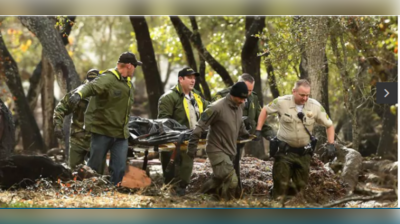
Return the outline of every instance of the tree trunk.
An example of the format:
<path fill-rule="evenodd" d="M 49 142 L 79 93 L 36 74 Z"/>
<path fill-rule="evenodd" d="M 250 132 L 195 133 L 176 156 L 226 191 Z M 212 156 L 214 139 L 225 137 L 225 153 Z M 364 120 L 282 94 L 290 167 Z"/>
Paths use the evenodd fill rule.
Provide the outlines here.
<path fill-rule="evenodd" d="M 186 27 L 186 26 L 181 20 L 178 16 L 170 16 L 170 18 L 172 22 L 177 28 L 178 32 L 181 32 L 185 34 L 196 48 L 201 56 L 221 77 L 226 86 L 230 86 L 233 85 L 233 81 L 225 67 L 220 64 L 207 50 L 202 43 L 200 36 L 201 35 L 196 35 Z"/>
<path fill-rule="evenodd" d="M 397 111 L 395 115 L 391 112 L 390 107 L 392 105 L 384 104 L 383 114 L 382 129 L 378 146 L 377 150 L 377 154 L 380 156 L 386 156 L 391 157 L 389 156 L 397 155 L 397 147 L 393 147 L 395 142 L 395 133 L 397 133 Z M 398 65 L 394 58 L 390 58 L 386 60 L 394 61 L 395 66 L 388 73 L 388 80 L 396 80 L 397 82 L 397 77 Z M 394 148 L 394 152 L 392 151 Z"/>
<path fill-rule="evenodd" d="M 324 53 L 324 65 L 325 67 L 324 72 L 322 76 L 321 83 L 322 87 L 321 96 L 321 103 L 324 108 L 329 116 L 331 116 L 330 112 L 329 99 L 329 72 L 328 61 L 327 56 L 325 51 Z"/>
<path fill-rule="evenodd" d="M 321 103 L 321 104 L 325 109 L 329 106 L 327 94 L 328 94 L 327 86 L 328 72 L 326 55 L 325 51 L 327 40 L 328 22 L 325 17 L 305 17 L 303 25 L 306 31 L 305 35 L 300 44 L 300 48 L 302 51 L 302 56 L 300 66 L 300 70 L 301 78 L 305 78 L 309 80 L 311 85 L 311 97 Z M 326 138 L 325 128 L 319 127 L 315 127 L 314 133 L 319 140 L 319 143 L 325 142 Z"/>
<path fill-rule="evenodd" d="M 63 95 L 70 91 L 77 87 L 81 82 L 79 77 L 77 73 L 73 62 L 68 53 L 60 36 L 59 31 L 54 28 L 55 24 L 52 20 L 47 17 L 37 16 L 23 16 L 18 17 L 22 24 L 35 34 L 39 40 L 43 48 L 44 56 L 48 58 L 53 70 L 56 75 L 57 81 L 60 87 Z"/>
<path fill-rule="evenodd" d="M 188 65 L 194 69 L 195 70 L 197 70 L 197 67 L 194 55 L 191 44 L 189 38 L 183 33 L 185 32 L 181 32 L 179 24 L 179 20 L 173 19 L 171 17 L 171 21 L 180 39 L 183 48 L 185 52 Z M 205 68 L 203 73 L 201 73 L 201 65 L 202 67 L 201 63 L 199 69 L 200 76 L 196 78 L 196 83 L 195 88 L 200 91 L 207 100 L 211 100 L 211 96 L 210 92 L 209 87 L 205 79 Z M 194 16 L 190 16 L 190 19 L 193 30 L 194 35 L 199 35 L 198 30 L 198 26 Z M 199 53 L 200 57 L 199 57 L 201 61 L 203 59 Z M 202 88 L 201 90 L 200 85 L 201 83 Z M 201 40 L 200 37 L 196 37 Z"/>
<path fill-rule="evenodd" d="M 163 86 L 160 75 L 158 69 L 154 51 L 149 31 L 145 17 L 141 16 L 131 16 L 130 20 L 134 30 L 137 42 L 138 49 L 143 65 L 142 67 L 145 79 L 147 92 L 149 98 L 150 112 L 150 118 L 156 119 L 158 112 L 158 100 L 164 92 L 163 90 Z"/>
<path fill-rule="evenodd" d="M 266 63 L 265 63 L 267 71 L 268 77 L 268 81 L 271 92 L 274 99 L 280 96 L 279 90 L 277 85 L 275 75 L 273 66 L 270 59 L 266 59 Z"/>
<path fill-rule="evenodd" d="M 259 49 L 258 46 L 258 42 L 259 38 L 254 35 L 261 33 L 265 25 L 265 17 L 246 17 L 246 39 L 241 52 L 242 68 L 243 73 L 248 73 L 254 77 L 255 81 L 254 91 L 257 93 L 260 105 L 263 105 L 263 101 L 262 86 L 260 74 L 260 57 L 257 57 L 257 53 Z"/>
<path fill-rule="evenodd" d="M 200 90 L 200 87 L 198 87 L 201 92 L 203 93 L 203 97 L 207 98 L 206 99 L 206 100 L 211 101 L 211 95 L 210 90 L 205 78 L 205 60 L 202 58 L 200 53 L 199 52 L 200 64 L 199 71 L 200 75 L 196 80 L 196 85 L 197 83 L 201 84 L 202 88 L 203 91 Z M 200 42 L 202 46 L 202 43 L 196 20 L 194 16 L 190 16 L 191 25 L 192 25 L 193 32 L 197 39 L 200 41 Z M 201 70 L 203 69 L 203 72 L 200 73 L 200 69 Z M 204 68 L 200 68 L 202 67 L 200 66 L 204 66 Z"/>
<path fill-rule="evenodd" d="M 43 80 L 41 79 L 42 67 L 42 61 L 40 61 L 37 65 L 33 72 L 32 76 L 29 79 L 29 83 L 30 83 L 28 92 L 27 97 L 27 101 L 28 99 L 29 106 L 33 114 L 35 108 L 36 108 L 38 98 L 42 89 L 43 85 Z"/>
<path fill-rule="evenodd" d="M 14 125 L 13 118 L 11 113 L 1 99 L 0 100 L 0 159 L 3 159 L 9 156 L 13 152 L 15 145 L 15 130 Z"/>
<path fill-rule="evenodd" d="M 43 135 L 44 141 L 46 145 L 49 149 L 53 148 L 57 146 L 57 141 L 54 135 L 53 126 L 53 113 L 55 105 L 54 94 L 54 75 L 51 68 L 49 61 L 46 57 L 42 56 L 42 73 L 43 85 L 41 97 L 42 103 L 43 127 Z"/>
<path fill-rule="evenodd" d="M 204 96 L 206 100 L 211 102 L 211 92 L 209 87 L 206 81 L 206 63 L 204 59 L 200 57 L 200 67 L 199 65 L 200 82 L 203 83 L 204 81 L 205 85 L 202 84 L 204 95 Z"/>
<path fill-rule="evenodd" d="M 23 146 L 24 150 L 28 151 L 39 150 L 45 152 L 46 149 L 36 121 L 29 107 L 29 105 L 25 96 L 18 71 L 17 65 L 15 61 L 9 52 L 5 44 L 0 31 L 0 61 L 3 63 L 0 63 L 0 74 L 5 75 L 7 80 L 6 82 L 10 90 L 13 95 L 17 108 L 17 112 L 19 116 L 19 120 L 21 125 L 21 130 L 23 141 Z"/>
<path fill-rule="evenodd" d="M 397 122 L 396 121 L 397 114 L 393 114 L 390 110 L 390 105 L 386 104 L 382 107 L 384 107 L 384 111 L 382 125 L 382 130 L 377 150 L 377 155 L 382 156 L 389 154 L 393 146 L 394 142 L 395 127 Z"/>
<path fill-rule="evenodd" d="M 180 39 L 181 44 L 186 56 L 186 60 L 189 67 L 190 67 L 196 71 L 198 71 L 197 68 L 196 62 L 192 48 L 190 41 L 183 32 L 178 32 L 178 28 L 174 22 L 175 21 L 172 21 L 175 29 Z M 196 78 L 195 89 L 196 89 L 201 92 L 202 92 L 200 86 L 200 77 L 198 77 Z M 197 29 L 197 25 L 195 21 L 195 18 L 191 16 L 190 19 L 192 23 L 193 30 L 195 30 L 194 25 Z"/>
<path fill-rule="evenodd" d="M 308 28 L 308 34 L 305 40 L 305 51 L 307 59 L 307 63 L 306 70 L 308 74 L 311 87 L 311 97 L 315 99 L 325 105 L 328 103 L 323 102 L 322 93 L 324 91 L 323 84 L 327 78 L 327 74 L 325 72 L 327 65 L 325 62 L 325 49 L 327 41 L 327 19 L 324 17 L 308 17 L 306 21 L 310 22 L 305 24 L 313 26 Z"/>
<path fill-rule="evenodd" d="M 32 111 L 33 111 L 36 106 L 38 97 L 42 89 L 43 85 L 41 78 L 42 61 L 40 61 L 35 68 L 29 80 L 30 83 L 27 98 L 29 104 Z M 64 44 L 64 45 L 68 45 L 69 41 L 68 42 L 68 37 L 71 31 L 71 30 L 76 18 L 76 16 L 70 16 L 67 18 L 71 21 L 67 23 L 66 22 L 64 32 L 60 33 L 60 35 Z"/>

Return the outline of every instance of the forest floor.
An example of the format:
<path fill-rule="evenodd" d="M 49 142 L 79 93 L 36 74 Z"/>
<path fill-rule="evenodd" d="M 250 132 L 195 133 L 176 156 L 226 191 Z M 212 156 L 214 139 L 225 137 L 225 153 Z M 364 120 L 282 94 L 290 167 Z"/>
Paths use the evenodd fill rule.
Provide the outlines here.
<path fill-rule="evenodd" d="M 322 162 L 315 158 L 312 159 L 309 181 L 308 185 L 303 194 L 281 201 L 273 200 L 269 194 L 269 190 L 272 185 L 272 161 L 265 161 L 249 157 L 244 157 L 241 162 L 241 175 L 243 186 L 243 199 L 227 201 L 216 200 L 212 195 L 197 193 L 201 186 L 210 176 L 212 171 L 208 160 L 197 160 L 194 166 L 191 184 L 188 187 L 186 195 L 182 197 L 174 196 L 173 192 L 169 186 L 162 183 L 161 165 L 150 165 L 150 175 L 152 182 L 150 186 L 140 189 L 132 189 L 112 187 L 108 185 L 100 178 L 93 177 L 82 181 L 74 180 L 66 182 L 59 181 L 53 182 L 43 179 L 37 181 L 35 185 L 26 189 L 10 189 L 0 191 L 0 208 L 11 207 L 29 207 L 83 208 L 93 207 L 110 208 L 214 208 L 218 207 L 235 208 L 301 208 L 308 207 L 312 208 L 319 207 L 371 208 L 390 207 L 397 207 L 397 196 L 373 198 L 369 200 L 367 196 L 358 195 L 359 200 L 342 200 L 347 198 L 346 186 L 342 181 L 340 177 L 325 170 Z"/>

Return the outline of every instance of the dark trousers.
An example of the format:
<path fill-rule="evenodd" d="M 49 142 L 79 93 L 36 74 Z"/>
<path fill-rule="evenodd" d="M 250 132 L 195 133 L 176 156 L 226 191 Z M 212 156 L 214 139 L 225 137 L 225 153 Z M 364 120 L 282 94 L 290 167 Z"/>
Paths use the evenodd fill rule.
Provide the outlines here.
<path fill-rule="evenodd" d="M 307 186 L 309 174 L 310 167 L 311 155 L 309 154 L 304 155 L 300 155 L 296 153 L 278 153 L 275 157 L 275 159 L 272 172 L 274 185 L 273 190 L 273 197 L 275 198 L 286 195 L 288 188 L 293 184 L 296 192 L 300 192 Z"/>

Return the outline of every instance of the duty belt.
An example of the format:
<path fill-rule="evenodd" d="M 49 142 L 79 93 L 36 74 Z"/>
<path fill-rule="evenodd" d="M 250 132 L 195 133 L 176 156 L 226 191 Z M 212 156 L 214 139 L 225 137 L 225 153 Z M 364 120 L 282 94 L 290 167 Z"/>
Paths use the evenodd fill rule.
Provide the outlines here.
<path fill-rule="evenodd" d="M 300 155 L 303 155 L 305 151 L 305 148 L 303 147 L 297 147 L 299 148 L 292 147 L 288 145 L 287 144 L 284 151 L 287 153 L 296 153 Z"/>

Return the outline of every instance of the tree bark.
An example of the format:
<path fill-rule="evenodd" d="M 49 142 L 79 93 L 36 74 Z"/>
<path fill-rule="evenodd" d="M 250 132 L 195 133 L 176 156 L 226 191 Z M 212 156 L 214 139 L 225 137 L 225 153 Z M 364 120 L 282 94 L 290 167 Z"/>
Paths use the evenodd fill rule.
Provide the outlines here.
<path fill-rule="evenodd" d="M 260 74 L 260 57 L 257 56 L 257 52 L 259 51 L 258 42 L 259 38 L 254 35 L 261 33 L 265 25 L 265 17 L 246 17 L 246 39 L 244 45 L 243 45 L 241 54 L 242 68 L 243 73 L 248 73 L 254 77 L 255 81 L 254 91 L 257 93 L 260 105 L 263 105 L 263 101 L 262 86 Z"/>
<path fill-rule="evenodd" d="M 149 99 L 150 110 L 150 114 L 151 118 L 156 119 L 158 112 L 158 100 L 164 92 L 163 90 L 163 86 L 155 57 L 155 55 L 149 31 L 145 17 L 141 16 L 131 16 L 130 20 L 136 35 L 137 44 L 140 57 L 143 63 L 142 67 L 145 79 L 147 92 Z"/>
<path fill-rule="evenodd" d="M 28 99 L 29 106 L 33 114 L 35 108 L 36 108 L 38 98 L 42 89 L 43 85 L 43 80 L 41 79 L 42 67 L 42 61 L 40 61 L 37 65 L 33 72 L 32 76 L 29 79 L 29 83 L 30 83 L 28 92 L 27 97 L 27 101 Z"/>
<path fill-rule="evenodd" d="M 327 41 L 328 21 L 325 17 L 305 17 L 303 23 L 301 24 L 306 32 L 300 43 L 300 49 L 302 50 L 302 54 L 300 66 L 300 70 L 301 78 L 308 79 L 311 85 L 311 97 L 321 103 L 321 104 L 325 109 L 329 108 L 327 82 L 328 84 L 328 67 L 325 50 Z M 326 137 L 325 128 L 316 127 L 314 133 L 320 141 L 318 143 L 325 142 Z"/>
<path fill-rule="evenodd" d="M 204 94 L 204 96 L 206 100 L 211 102 L 211 92 L 209 87 L 206 81 L 206 64 L 205 60 L 201 57 L 200 58 L 200 64 L 199 66 L 200 82 L 203 83 L 204 81 L 205 85 L 202 84 Z"/>
<path fill-rule="evenodd" d="M 42 105 L 43 125 L 43 135 L 44 141 L 46 145 L 49 149 L 53 148 L 57 146 L 57 140 L 54 135 L 53 126 L 53 112 L 55 107 L 54 92 L 54 75 L 50 64 L 48 59 L 44 56 L 42 56 L 42 72 L 43 86 L 41 94 Z"/>
<path fill-rule="evenodd" d="M 41 78 L 42 61 L 40 61 L 35 68 L 29 80 L 30 83 L 27 98 L 29 104 L 32 111 L 33 111 L 36 106 L 38 97 L 42 89 L 43 85 Z M 65 28 L 61 34 L 60 32 L 60 35 L 64 44 L 64 45 L 68 45 L 69 43 L 68 37 L 71 31 L 76 18 L 76 16 L 68 16 L 69 22 L 65 24 Z"/>
<path fill-rule="evenodd" d="M 270 59 L 266 59 L 266 63 L 265 63 L 267 71 L 268 77 L 268 81 L 271 92 L 274 99 L 280 96 L 279 90 L 277 85 L 275 75 L 273 66 Z"/>
<path fill-rule="evenodd" d="M 17 111 L 19 116 L 19 120 L 21 125 L 21 130 L 23 141 L 23 146 L 24 150 L 28 151 L 39 150 L 45 152 L 46 149 L 41 135 L 37 124 L 31 111 L 27 100 L 25 96 L 18 71 L 18 67 L 15 61 L 9 52 L 5 44 L 0 31 L 0 74 L 7 76 L 6 77 L 6 82 L 15 100 L 17 107 Z"/>
<path fill-rule="evenodd" d="M 170 18 L 172 22 L 177 28 L 178 32 L 182 32 L 183 33 L 189 38 L 191 42 L 195 47 L 198 51 L 201 56 L 221 77 L 223 81 L 227 87 L 233 85 L 233 81 L 225 67 L 220 64 L 207 50 L 202 43 L 200 36 L 201 35 L 196 35 L 191 31 L 186 26 L 181 20 L 178 16 L 170 16 Z"/>
<path fill-rule="evenodd" d="M 182 47 L 184 50 L 186 57 L 186 59 L 187 65 L 196 71 L 198 71 L 197 68 L 196 62 L 192 48 L 189 38 L 182 32 L 178 32 L 178 28 L 174 22 L 175 21 L 172 21 L 175 29 L 179 37 Z M 196 79 L 195 88 L 196 89 L 201 92 L 200 84 L 200 80 L 198 76 Z M 192 25 L 193 30 L 195 30 L 194 25 L 197 29 L 197 25 L 193 16 L 190 16 L 190 18 Z"/>
<path fill-rule="evenodd" d="M 55 28 L 55 23 L 47 17 L 29 16 L 18 17 L 22 24 L 35 34 L 39 40 L 43 48 L 44 53 L 46 58 L 48 58 L 53 70 L 56 75 L 57 81 L 61 89 L 63 95 L 77 87 L 81 82 L 79 76 L 76 71 L 74 64 L 67 51 L 65 47 L 62 39 L 59 33 Z"/>
<path fill-rule="evenodd" d="M 13 152 L 15 145 L 15 131 L 13 119 L 11 112 L 8 109 L 2 100 L 0 98 L 0 159 L 3 159 L 9 156 Z"/>
<path fill-rule="evenodd" d="M 200 75 L 196 80 L 196 85 L 197 83 L 201 84 L 202 90 L 203 90 L 202 92 L 199 86 L 198 87 L 199 89 L 202 93 L 206 100 L 211 101 L 211 95 L 210 90 L 205 78 L 205 60 L 202 58 L 200 53 L 199 52 L 200 65 L 199 70 Z M 196 35 L 196 38 L 202 43 L 198 27 L 196 20 L 194 16 L 189 16 L 191 23 L 194 35 Z M 200 66 L 204 66 L 204 68 L 200 68 L 202 67 Z M 203 69 L 203 72 L 200 72 L 202 69 Z"/>
<path fill-rule="evenodd" d="M 384 107 L 383 119 L 382 124 L 382 130 L 377 150 L 377 155 L 380 156 L 384 156 L 387 154 L 389 154 L 392 148 L 394 143 L 394 139 L 395 127 L 397 122 L 396 121 L 397 114 L 393 114 L 390 110 L 390 105 L 386 104 L 382 107 Z"/>

